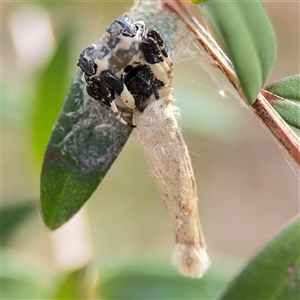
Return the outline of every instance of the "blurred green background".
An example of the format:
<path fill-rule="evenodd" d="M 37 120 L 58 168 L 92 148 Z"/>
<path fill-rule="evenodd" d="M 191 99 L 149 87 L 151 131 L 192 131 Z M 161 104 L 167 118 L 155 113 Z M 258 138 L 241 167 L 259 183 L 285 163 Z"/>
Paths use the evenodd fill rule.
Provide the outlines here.
<path fill-rule="evenodd" d="M 130 290 L 127 299 L 139 298 L 148 295 L 157 299 L 164 299 L 170 295 L 164 295 L 160 286 L 162 282 L 168 287 L 167 278 L 173 278 L 185 286 L 187 293 L 173 292 L 179 300 L 185 297 L 206 299 L 217 292 L 251 254 L 268 239 L 288 220 L 299 211 L 299 192 L 298 171 L 272 138 L 247 109 L 246 109 L 226 91 L 227 99 L 221 96 L 220 91 L 230 88 L 222 76 L 211 67 L 217 83 L 201 68 L 201 58 L 182 62 L 175 66 L 174 95 L 183 115 L 180 121 L 190 151 L 198 184 L 200 216 L 213 266 L 206 276 L 201 280 L 203 287 L 213 277 L 216 286 L 209 286 L 203 295 L 193 293 L 198 281 L 181 278 L 171 266 L 170 256 L 173 245 L 173 237 L 170 224 L 162 202 L 149 174 L 142 152 L 134 132 L 117 160 L 98 189 L 80 214 L 56 232 L 52 233 L 44 225 L 38 212 L 39 186 L 39 175 L 43 152 L 53 124 L 69 85 L 77 70 L 77 57 L 85 46 L 97 40 L 111 21 L 128 10 L 133 3 L 129 1 L 107 2 L 38 2 L 2 3 L 2 75 L 1 79 L 2 97 L 2 234 L 1 238 L 3 299 L 28 299 L 49 298 L 65 299 L 64 290 L 74 287 L 82 274 L 75 273 L 65 278 L 64 273 L 83 267 L 90 262 L 99 270 L 100 294 L 108 298 L 122 298 L 123 290 Z M 265 7 L 271 19 L 277 36 L 278 54 L 270 82 L 285 76 L 299 73 L 299 2 L 265 2 Z M 150 291 L 143 290 L 142 276 L 148 276 L 152 286 L 145 285 Z M 39 116 L 45 106 L 49 112 L 49 118 L 41 120 Z M 40 98 L 44 90 L 55 87 L 45 100 Z M 95 279 L 93 272 L 84 269 L 92 278 L 87 285 L 92 285 Z M 44 107 L 41 101 L 48 101 Z M 57 49 L 56 59 L 52 60 Z"/>

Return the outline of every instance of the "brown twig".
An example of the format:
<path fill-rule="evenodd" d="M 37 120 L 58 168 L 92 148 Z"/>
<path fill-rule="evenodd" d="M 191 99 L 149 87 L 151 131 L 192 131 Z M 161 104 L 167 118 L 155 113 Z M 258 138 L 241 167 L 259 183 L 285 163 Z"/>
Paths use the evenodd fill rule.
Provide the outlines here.
<path fill-rule="evenodd" d="M 204 48 L 214 61 L 215 63 L 225 75 L 237 91 L 246 104 L 247 102 L 240 87 L 239 82 L 233 68 L 232 64 L 213 38 L 209 35 L 203 26 L 199 22 L 199 18 L 193 13 L 189 11 L 187 2 L 182 0 L 175 0 L 169 1 L 165 0 L 163 4 L 173 11 L 186 25 L 194 35 L 197 40 Z M 269 131 L 286 152 L 295 162 L 300 169 L 300 142 L 297 136 L 275 111 L 265 98 L 261 92 L 260 92 L 255 102 L 250 107 L 254 114 Z"/>

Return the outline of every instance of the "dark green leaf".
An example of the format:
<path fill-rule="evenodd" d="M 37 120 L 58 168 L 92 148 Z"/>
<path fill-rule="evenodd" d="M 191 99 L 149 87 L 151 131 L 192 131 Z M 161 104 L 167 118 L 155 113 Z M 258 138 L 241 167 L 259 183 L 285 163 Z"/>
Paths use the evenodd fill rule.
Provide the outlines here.
<path fill-rule="evenodd" d="M 299 258 L 295 265 L 289 268 L 287 274 L 287 281 L 283 287 L 276 296 L 276 299 L 281 300 L 286 300 L 299 299 L 300 291 L 299 285 L 300 281 L 300 263 Z"/>
<path fill-rule="evenodd" d="M 16 227 L 21 224 L 24 219 L 35 209 L 37 209 L 35 203 L 26 201 L 18 204 L 7 206 L 5 206 L 1 207 L 1 236 L 0 245 L 3 245 L 9 238 Z"/>
<path fill-rule="evenodd" d="M 58 115 L 64 99 L 70 80 L 68 77 L 70 62 L 70 53 L 72 44 L 73 32 L 68 30 L 62 34 L 62 35 L 58 42 L 57 47 L 52 59 L 47 66 L 39 76 L 34 116 L 33 119 L 33 136 L 36 155 L 38 163 L 41 162 L 52 127 Z"/>
<path fill-rule="evenodd" d="M 212 24 L 213 28 L 218 36 L 223 45 L 223 47 L 233 64 L 243 92 L 249 104 L 253 104 L 260 90 L 269 76 L 273 67 L 276 53 L 276 44 L 274 34 L 271 25 L 262 5 L 259 1 L 222 1 L 210 0 L 200 6 L 207 15 Z"/>
<path fill-rule="evenodd" d="M 300 74 L 296 74 L 298 75 L 295 75 L 283 78 L 265 87 L 264 89 L 275 95 L 277 95 L 285 99 L 300 101 Z"/>
<path fill-rule="evenodd" d="M 300 218 L 296 218 L 286 227 L 250 260 L 241 272 L 229 285 L 223 294 L 220 299 L 226 299 L 230 300 L 239 299 L 269 299 L 284 299 L 286 300 L 299 299 L 300 290 L 299 271 L 300 243 Z"/>
<path fill-rule="evenodd" d="M 118 122 L 110 109 L 99 102 L 87 97 L 84 91 L 86 85 L 81 81 L 82 75 L 80 71 L 74 79 L 58 119 L 53 129 L 44 158 L 41 176 L 41 205 L 44 222 L 49 228 L 53 230 L 60 226 L 73 216 L 82 206 L 88 199 L 95 190 L 120 152 L 128 137 L 132 130 Z"/>

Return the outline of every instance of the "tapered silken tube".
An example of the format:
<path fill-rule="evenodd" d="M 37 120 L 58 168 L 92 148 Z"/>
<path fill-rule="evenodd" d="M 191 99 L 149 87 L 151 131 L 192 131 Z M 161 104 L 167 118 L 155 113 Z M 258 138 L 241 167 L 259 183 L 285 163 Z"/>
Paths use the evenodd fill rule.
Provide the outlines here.
<path fill-rule="evenodd" d="M 152 176 L 161 194 L 170 218 L 175 237 L 176 246 L 173 251 L 172 259 L 181 274 L 195 278 L 200 278 L 208 268 L 210 263 L 206 250 L 206 245 L 199 218 L 197 188 L 189 154 L 176 119 L 174 114 L 173 99 L 171 95 L 171 88 L 166 87 L 159 90 L 160 99 L 156 100 L 153 94 L 150 98 L 149 103 L 143 112 L 135 110 L 133 116 L 133 122 L 136 126 L 136 131 L 139 139 L 144 151 L 145 158 L 147 162 Z"/>

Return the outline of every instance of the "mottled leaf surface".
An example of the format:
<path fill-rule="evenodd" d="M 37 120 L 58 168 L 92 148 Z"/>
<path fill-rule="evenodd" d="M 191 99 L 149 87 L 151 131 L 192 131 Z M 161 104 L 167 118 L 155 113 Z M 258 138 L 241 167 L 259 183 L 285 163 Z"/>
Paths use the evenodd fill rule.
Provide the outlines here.
<path fill-rule="evenodd" d="M 275 59 L 276 51 L 276 45 L 275 38 L 272 27 L 262 5 L 259 1 L 223 1 L 209 0 L 200 6 L 209 19 L 213 28 L 222 44 L 224 50 L 233 64 L 243 92 L 247 101 L 251 105 L 255 100 L 260 90 L 268 78 L 272 70 Z"/>
<path fill-rule="evenodd" d="M 78 72 L 72 83 L 57 121 L 52 131 L 50 139 L 48 143 L 43 163 L 41 177 L 41 208 L 44 221 L 47 226 L 53 230 L 57 228 L 63 224 L 77 212 L 93 193 L 101 181 L 120 152 L 129 135 L 131 130 L 116 120 L 111 110 L 101 103 L 90 98 L 85 91 L 85 83 L 82 82 L 82 73 Z"/>
<path fill-rule="evenodd" d="M 299 299 L 300 289 L 299 273 L 300 243 L 300 218 L 297 218 L 289 224 L 252 258 L 237 276 L 232 281 L 219 299 L 225 300 L 244 299 L 270 299 L 284 299 L 286 300 Z"/>

